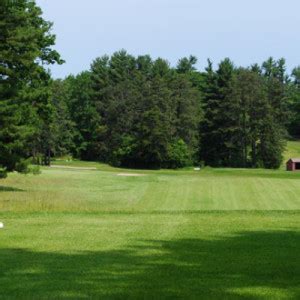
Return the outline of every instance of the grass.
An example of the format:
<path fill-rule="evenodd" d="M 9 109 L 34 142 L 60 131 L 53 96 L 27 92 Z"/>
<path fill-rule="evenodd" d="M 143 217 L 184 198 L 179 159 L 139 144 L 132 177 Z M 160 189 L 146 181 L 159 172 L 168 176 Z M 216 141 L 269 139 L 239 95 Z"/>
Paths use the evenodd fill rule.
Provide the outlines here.
<path fill-rule="evenodd" d="M 87 297 L 104 298 L 208 298 L 212 299 L 241 298 L 299 299 L 299 272 L 300 268 L 299 255 L 299 214 L 295 213 L 269 212 L 233 212 L 167 213 L 158 214 L 148 213 L 84 214 L 67 214 L 55 213 L 51 214 L 9 215 L 5 217 L 7 228 L 1 235 L 0 264 L 0 289 L 2 297 L 23 298 L 83 298 Z"/>
<path fill-rule="evenodd" d="M 284 165 L 285 167 L 285 162 L 289 160 L 291 158 L 300 158 L 300 142 L 298 141 L 289 141 L 287 145 L 286 152 L 285 150 L 284 157 Z"/>
<path fill-rule="evenodd" d="M 300 173 L 292 173 L 279 170 L 206 169 L 199 172 L 191 170 L 167 171 L 152 171 L 115 169 L 101 164 L 74 161 L 63 163 L 79 169 L 45 168 L 40 176 L 11 174 L 8 178 L 0 182 L 0 219 L 5 225 L 5 229 L 0 230 L 0 299 L 27 299 L 134 298 L 265 299 L 300 299 Z M 122 172 L 131 172 L 145 175 L 138 177 L 116 176 Z M 96 167 L 98 170 L 83 170 L 78 167 Z"/>

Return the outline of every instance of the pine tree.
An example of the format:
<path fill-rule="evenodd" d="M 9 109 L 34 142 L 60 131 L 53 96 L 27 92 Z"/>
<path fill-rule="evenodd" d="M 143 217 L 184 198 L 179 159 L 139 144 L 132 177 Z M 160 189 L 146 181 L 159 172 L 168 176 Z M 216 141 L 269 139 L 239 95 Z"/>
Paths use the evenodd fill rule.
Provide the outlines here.
<path fill-rule="evenodd" d="M 288 125 L 289 134 L 294 137 L 300 137 L 300 67 L 295 67 L 292 72 L 292 76 L 293 80 L 288 85 L 288 90 L 289 110 L 289 119 L 290 121 Z"/>
<path fill-rule="evenodd" d="M 201 95 L 198 89 L 194 87 L 188 76 L 185 74 L 177 74 L 175 73 L 171 81 L 170 88 L 172 95 L 172 104 L 173 108 L 172 110 L 174 121 L 175 139 L 174 143 L 177 144 L 179 140 L 185 143 L 187 151 L 186 155 L 188 158 L 189 163 L 196 162 L 198 161 L 199 151 L 199 128 L 202 115 L 201 100 Z"/>
<path fill-rule="evenodd" d="M 212 64 L 210 61 L 207 69 L 206 70 L 206 82 L 204 88 L 204 119 L 202 125 L 202 157 L 205 161 L 206 164 L 214 166 L 230 166 L 235 161 L 236 149 L 235 141 L 239 135 L 238 118 L 236 103 L 232 97 L 233 88 L 232 87 L 234 75 L 234 67 L 232 63 L 229 59 L 226 59 L 219 64 L 219 68 L 215 73 L 212 69 Z"/>
<path fill-rule="evenodd" d="M 242 159 L 237 166 L 244 167 L 248 166 L 258 167 L 258 145 L 260 141 L 260 134 L 265 122 L 264 119 L 267 109 L 267 95 L 265 89 L 264 82 L 257 68 L 252 68 L 252 70 L 239 68 L 235 79 L 233 89 L 233 97 L 237 97 L 239 102 L 240 132 L 240 139 L 238 143 L 242 155 Z"/>
<path fill-rule="evenodd" d="M 0 4 L 0 100 L 0 165 L 10 170 L 14 170 L 18 162 L 23 158 L 30 156 L 31 149 L 27 147 L 29 140 L 33 138 L 37 130 L 38 119 L 47 115 L 46 111 L 49 107 L 50 96 L 49 91 L 50 76 L 43 67 L 44 64 L 62 63 L 59 54 L 51 48 L 55 41 L 55 36 L 50 33 L 52 24 L 43 20 L 40 8 L 36 6 L 35 2 L 26 0 L 19 0 L 15 1 L 3 0 Z"/>
<path fill-rule="evenodd" d="M 66 78 L 65 82 L 68 91 L 67 106 L 68 106 L 71 119 L 75 124 L 74 141 L 75 145 L 74 154 L 75 156 L 84 160 L 101 160 L 103 157 L 103 145 L 101 142 L 102 135 L 105 133 L 105 129 L 102 125 L 101 117 L 97 111 L 96 105 L 92 95 L 93 95 L 91 73 L 87 71 L 81 73 L 75 77 L 73 75 Z"/>
<path fill-rule="evenodd" d="M 55 127 L 55 147 L 53 151 L 55 156 L 62 156 L 74 152 L 75 144 L 74 146 L 75 124 L 71 119 L 71 118 L 67 101 L 68 97 L 68 93 L 66 85 L 63 80 L 55 80 L 52 84 L 52 104 L 55 110 L 54 119 L 53 123 Z"/>
<path fill-rule="evenodd" d="M 288 106 L 286 94 L 286 89 L 288 78 L 285 73 L 285 61 L 283 58 L 275 61 L 271 56 L 267 61 L 263 63 L 262 68 L 262 73 L 265 79 L 266 83 L 268 100 L 273 109 L 277 119 L 279 123 L 283 126 L 287 125 L 288 110 Z"/>
<path fill-rule="evenodd" d="M 203 97 L 203 118 L 200 129 L 201 139 L 200 158 L 205 161 L 205 165 L 216 166 L 220 164 L 219 157 L 220 140 L 217 132 L 218 128 L 217 119 L 220 112 L 220 105 L 218 97 L 217 75 L 213 69 L 212 61 L 208 60 L 208 65 L 206 69 L 206 73 L 204 75 L 204 82 L 202 87 Z"/>
<path fill-rule="evenodd" d="M 157 75 L 152 81 L 148 90 L 148 94 L 143 101 L 143 111 L 140 117 L 140 120 L 137 126 L 137 146 L 135 150 L 135 158 L 139 167 L 140 166 L 150 168 L 162 168 L 168 159 L 168 147 L 169 143 L 172 139 L 173 130 L 172 121 L 172 115 L 170 106 L 171 104 L 171 94 L 165 80 L 164 76 Z"/>
<path fill-rule="evenodd" d="M 217 130 L 220 141 L 219 156 L 223 166 L 234 166 L 239 164 L 242 156 L 240 143 L 241 139 L 240 112 L 240 106 L 239 99 L 233 96 L 233 83 L 236 73 L 233 63 L 226 57 L 219 65 L 217 72 L 217 82 L 218 92 L 219 108 L 220 110 L 217 119 L 218 128 Z"/>

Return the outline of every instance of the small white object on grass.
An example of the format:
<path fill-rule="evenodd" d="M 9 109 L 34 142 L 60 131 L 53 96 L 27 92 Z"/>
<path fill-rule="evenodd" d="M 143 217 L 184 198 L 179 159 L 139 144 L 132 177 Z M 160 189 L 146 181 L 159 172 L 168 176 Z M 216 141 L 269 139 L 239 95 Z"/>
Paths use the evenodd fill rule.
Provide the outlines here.
<path fill-rule="evenodd" d="M 4 227 L 4 225 L 1 221 L 0 223 L 0 229 L 3 229 Z"/>
<path fill-rule="evenodd" d="M 195 171 L 200 171 L 200 167 L 195 167 L 197 168 L 194 168 Z"/>

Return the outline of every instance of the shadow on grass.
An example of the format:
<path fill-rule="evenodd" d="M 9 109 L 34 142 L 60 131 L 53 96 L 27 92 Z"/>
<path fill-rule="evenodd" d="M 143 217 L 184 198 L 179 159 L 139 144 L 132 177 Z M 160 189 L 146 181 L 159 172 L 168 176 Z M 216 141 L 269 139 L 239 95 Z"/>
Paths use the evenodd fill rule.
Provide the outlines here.
<path fill-rule="evenodd" d="M 0 186 L 0 192 L 22 192 L 25 190 L 17 188 L 13 187 L 5 186 Z"/>
<path fill-rule="evenodd" d="M 117 251 L 84 252 L 70 254 L 39 252 L 34 252 L 24 249 L 0 249 L 0 297 L 7 298 L 13 297 L 18 298 L 84 298 L 88 297 L 103 298 L 175 298 L 228 299 L 242 298 L 246 299 L 285 298 L 299 299 L 300 260 L 299 256 L 300 242 L 299 233 L 290 231 L 280 232 L 246 232 L 219 240 L 190 239 L 172 240 L 147 240 L 139 241 L 125 249 Z"/>

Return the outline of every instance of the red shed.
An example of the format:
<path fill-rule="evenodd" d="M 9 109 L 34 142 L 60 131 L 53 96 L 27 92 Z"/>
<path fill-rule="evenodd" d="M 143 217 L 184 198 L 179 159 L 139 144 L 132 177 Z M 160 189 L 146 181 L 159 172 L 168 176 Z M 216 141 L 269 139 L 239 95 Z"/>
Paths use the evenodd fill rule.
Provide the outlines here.
<path fill-rule="evenodd" d="M 288 171 L 300 171 L 300 158 L 292 158 L 291 159 L 290 158 L 286 164 L 287 170 Z"/>

